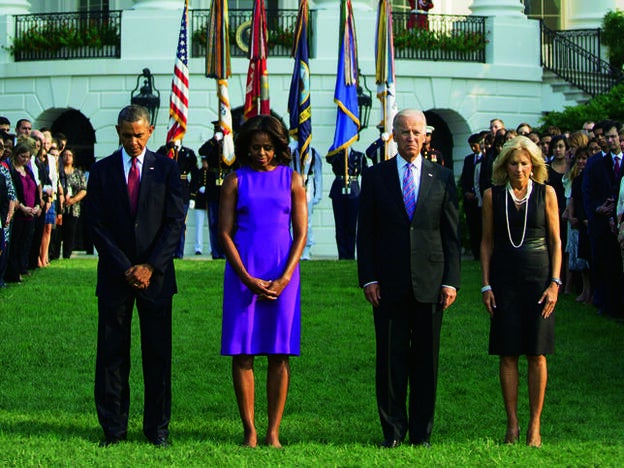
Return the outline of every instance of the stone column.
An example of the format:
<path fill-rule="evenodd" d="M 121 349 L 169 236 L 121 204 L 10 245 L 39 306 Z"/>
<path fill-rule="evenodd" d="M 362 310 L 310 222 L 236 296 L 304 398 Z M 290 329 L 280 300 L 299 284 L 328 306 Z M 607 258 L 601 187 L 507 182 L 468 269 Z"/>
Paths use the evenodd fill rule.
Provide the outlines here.
<path fill-rule="evenodd" d="M 536 73 L 541 73 L 540 62 L 540 37 L 539 22 L 535 20 L 529 20 L 524 13 L 524 8 L 519 0 L 474 0 L 470 8 L 474 16 L 486 16 L 486 33 L 488 41 L 486 48 L 486 64 L 519 67 L 535 67 Z"/>
<path fill-rule="evenodd" d="M 29 14 L 31 5 L 28 0 L 0 0 L 0 16 L 10 15 Z"/>
<path fill-rule="evenodd" d="M 524 7 L 520 0 L 474 0 L 470 8 L 473 14 L 477 16 L 500 17 L 525 17 L 524 12 Z"/>
<path fill-rule="evenodd" d="M 166 10 L 181 10 L 184 4 L 183 4 L 182 0 L 134 0 L 135 4 L 133 8 L 135 10 L 145 10 L 149 9 Z M 191 8 L 191 5 L 188 7 Z"/>
<path fill-rule="evenodd" d="M 564 17 L 566 20 L 565 24 L 562 24 L 562 29 L 591 29 L 600 28 L 604 16 L 608 10 L 614 10 L 619 6 L 615 0 L 593 0 L 589 2 L 585 0 L 569 0 L 565 3 L 566 13 Z"/>

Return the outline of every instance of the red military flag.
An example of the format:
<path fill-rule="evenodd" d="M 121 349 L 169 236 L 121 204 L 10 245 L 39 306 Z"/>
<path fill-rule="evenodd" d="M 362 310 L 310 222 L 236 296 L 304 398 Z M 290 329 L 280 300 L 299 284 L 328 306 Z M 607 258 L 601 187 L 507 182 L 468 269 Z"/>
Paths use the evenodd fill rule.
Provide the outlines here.
<path fill-rule="evenodd" d="M 244 119 L 246 120 L 256 115 L 263 114 L 270 114 L 270 108 L 267 63 L 267 35 L 266 12 L 263 0 L 254 0 L 254 4 L 252 16 L 250 44 L 249 47 L 249 57 L 250 61 L 248 71 L 246 87 L 246 95 L 244 109 Z"/>

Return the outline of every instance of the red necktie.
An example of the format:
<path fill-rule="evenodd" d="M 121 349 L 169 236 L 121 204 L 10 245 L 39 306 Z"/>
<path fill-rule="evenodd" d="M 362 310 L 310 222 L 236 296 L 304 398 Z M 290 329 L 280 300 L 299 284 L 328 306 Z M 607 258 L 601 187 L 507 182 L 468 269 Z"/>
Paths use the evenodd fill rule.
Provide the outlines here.
<path fill-rule="evenodd" d="M 136 158 L 131 158 L 132 164 L 129 172 L 128 179 L 128 194 L 129 196 L 131 213 L 133 217 L 136 215 L 139 197 L 140 177 Z"/>
<path fill-rule="evenodd" d="M 615 177 L 618 178 L 620 169 L 620 158 L 617 156 L 615 156 L 614 159 L 614 169 Z"/>

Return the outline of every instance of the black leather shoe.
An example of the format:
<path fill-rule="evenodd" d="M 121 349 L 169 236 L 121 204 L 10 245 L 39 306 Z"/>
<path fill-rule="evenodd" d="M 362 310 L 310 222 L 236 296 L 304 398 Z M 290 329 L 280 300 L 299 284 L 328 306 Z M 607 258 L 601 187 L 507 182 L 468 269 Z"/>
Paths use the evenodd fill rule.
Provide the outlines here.
<path fill-rule="evenodd" d="M 386 448 L 390 449 L 399 447 L 401 445 L 402 441 L 397 439 L 387 439 L 382 442 L 379 446 L 381 448 Z"/>
<path fill-rule="evenodd" d="M 414 446 L 429 449 L 431 448 L 431 446 L 430 442 L 425 440 L 426 441 L 410 441 L 410 444 Z"/>
<path fill-rule="evenodd" d="M 111 446 L 116 445 L 123 441 L 123 439 L 117 438 L 107 438 L 105 439 L 100 441 L 99 446 L 101 448 L 106 448 Z"/>
<path fill-rule="evenodd" d="M 156 437 L 158 438 L 150 439 L 150 443 L 156 447 L 162 448 L 166 448 L 170 446 L 171 444 L 168 439 L 169 438 L 163 437 Z"/>

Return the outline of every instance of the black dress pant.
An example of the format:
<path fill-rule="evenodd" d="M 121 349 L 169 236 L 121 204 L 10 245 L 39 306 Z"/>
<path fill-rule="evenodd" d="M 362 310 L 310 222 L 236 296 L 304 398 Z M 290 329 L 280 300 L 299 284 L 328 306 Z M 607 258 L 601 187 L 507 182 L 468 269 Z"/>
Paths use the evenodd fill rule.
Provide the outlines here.
<path fill-rule="evenodd" d="M 356 232 L 357 221 L 359 210 L 359 196 L 355 197 L 343 195 L 332 198 L 332 204 L 335 223 L 336 239 L 339 259 L 355 259 Z"/>
<path fill-rule="evenodd" d="M 481 210 L 476 199 L 468 200 L 464 198 L 464 208 L 468 230 L 470 243 L 471 252 L 475 260 L 480 260 L 480 248 L 482 233 L 482 223 Z"/>
<path fill-rule="evenodd" d="M 412 296 L 404 300 L 393 303 L 383 302 L 374 312 L 376 339 L 376 384 L 377 402 L 384 440 L 404 440 L 409 430 L 409 442 L 414 443 L 428 442 L 432 431 L 436 393 L 440 334 L 443 312 L 437 309 L 436 304 L 418 303 Z"/>
<path fill-rule="evenodd" d="M 101 297 L 97 299 L 99 314 L 95 385 L 95 400 L 99 421 L 108 439 L 126 439 L 130 399 L 130 390 L 128 381 L 130 372 L 130 350 L 132 313 L 135 300 L 131 298 L 122 304 L 111 304 Z M 150 441 L 167 436 L 171 410 L 171 322 L 172 298 L 170 298 L 156 304 L 137 297 L 136 302 L 140 323 L 142 366 L 144 382 L 144 405 L 143 432 Z"/>
<path fill-rule="evenodd" d="M 74 248 L 76 233 L 78 222 L 78 218 L 66 212 L 63 216 L 62 234 L 63 248 L 62 246 L 62 257 L 66 259 L 70 258 Z"/>
<path fill-rule="evenodd" d="M 20 275 L 28 273 L 28 262 L 31 244 L 34 232 L 34 223 L 33 219 L 20 218 L 16 217 L 13 221 L 9 249 L 9 254 L 7 270 L 5 276 L 6 282 L 15 282 L 19 280 Z"/>

